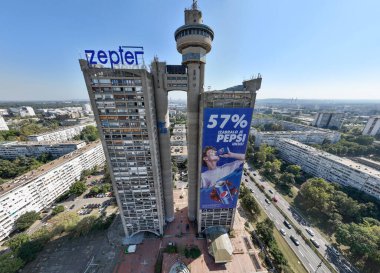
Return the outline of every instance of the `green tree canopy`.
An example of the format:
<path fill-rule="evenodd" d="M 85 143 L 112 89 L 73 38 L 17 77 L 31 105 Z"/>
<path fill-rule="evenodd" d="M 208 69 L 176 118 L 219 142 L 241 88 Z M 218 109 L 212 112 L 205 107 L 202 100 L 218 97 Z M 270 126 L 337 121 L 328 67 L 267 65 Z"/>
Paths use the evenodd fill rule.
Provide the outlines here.
<path fill-rule="evenodd" d="M 82 194 L 86 191 L 87 188 L 84 182 L 80 181 L 78 181 L 74 182 L 71 186 L 70 185 L 69 192 L 78 196 Z"/>
<path fill-rule="evenodd" d="M 23 231 L 29 228 L 36 220 L 40 219 L 40 217 L 38 213 L 34 211 L 29 211 L 31 212 L 27 212 L 20 216 L 15 222 L 15 226 L 17 230 Z"/>

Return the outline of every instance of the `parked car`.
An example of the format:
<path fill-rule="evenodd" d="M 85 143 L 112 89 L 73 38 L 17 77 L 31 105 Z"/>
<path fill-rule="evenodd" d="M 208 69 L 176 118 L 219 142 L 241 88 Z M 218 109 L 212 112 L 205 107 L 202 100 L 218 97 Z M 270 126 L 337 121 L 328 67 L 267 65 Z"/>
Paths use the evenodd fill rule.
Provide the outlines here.
<path fill-rule="evenodd" d="M 269 191 L 271 194 L 275 194 L 274 193 L 270 188 Z"/>
<path fill-rule="evenodd" d="M 314 236 L 316 234 L 309 228 L 304 229 L 308 232 L 307 233 L 311 235 L 312 236 Z"/>
<path fill-rule="evenodd" d="M 286 234 L 285 230 L 281 228 L 280 231 L 280 232 L 284 237 Z"/>
<path fill-rule="evenodd" d="M 256 176 L 255 172 L 254 174 L 253 172 L 253 176 Z"/>
<path fill-rule="evenodd" d="M 68 208 L 73 209 L 75 206 L 75 204 L 73 204 Z"/>
<path fill-rule="evenodd" d="M 290 238 L 296 246 L 299 246 L 300 244 L 298 240 L 292 235 L 291 234 Z"/>
<path fill-rule="evenodd" d="M 310 238 L 310 240 L 317 249 L 318 247 L 319 249 L 320 245 L 314 238 Z"/>
<path fill-rule="evenodd" d="M 293 228 L 292 227 L 290 223 L 286 220 L 283 221 L 285 222 L 283 222 L 285 226 L 289 229 Z"/>
<path fill-rule="evenodd" d="M 272 203 L 267 199 L 265 197 L 265 201 L 268 205 Z"/>
<path fill-rule="evenodd" d="M 250 189 L 250 192 L 253 193 L 254 193 L 253 189 Z"/>

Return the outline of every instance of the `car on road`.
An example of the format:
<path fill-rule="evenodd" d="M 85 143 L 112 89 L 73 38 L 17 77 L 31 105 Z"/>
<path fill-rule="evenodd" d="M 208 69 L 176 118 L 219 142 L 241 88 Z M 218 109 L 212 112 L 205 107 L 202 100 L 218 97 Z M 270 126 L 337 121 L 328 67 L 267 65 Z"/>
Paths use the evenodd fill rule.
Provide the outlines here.
<path fill-rule="evenodd" d="M 283 236 L 286 236 L 286 233 L 284 229 L 282 228 L 281 227 L 280 232 Z"/>
<path fill-rule="evenodd" d="M 315 247 L 318 248 L 320 247 L 320 245 L 314 238 L 310 238 L 310 240 Z"/>
<path fill-rule="evenodd" d="M 305 229 L 308 234 L 312 236 L 316 235 L 315 234 L 310 228 L 307 228 Z"/>
<path fill-rule="evenodd" d="M 300 244 L 298 240 L 292 235 L 291 234 L 290 238 L 296 246 L 299 246 Z"/>
<path fill-rule="evenodd" d="M 267 199 L 265 197 L 265 201 L 268 205 L 272 203 Z"/>
<path fill-rule="evenodd" d="M 273 190 L 269 189 L 269 192 L 272 194 L 274 194 Z"/>
<path fill-rule="evenodd" d="M 72 204 L 69 208 L 69 209 L 73 209 L 75 206 L 75 204 Z"/>
<path fill-rule="evenodd" d="M 278 200 L 276 196 L 275 196 L 271 199 L 275 202 L 279 201 Z"/>
<path fill-rule="evenodd" d="M 285 226 L 289 229 L 293 228 L 292 227 L 290 223 L 286 220 L 283 221 L 285 222 L 283 222 Z"/>
<path fill-rule="evenodd" d="M 253 176 L 256 176 L 255 172 L 254 174 L 253 172 Z"/>
<path fill-rule="evenodd" d="M 254 193 L 253 189 L 250 189 L 250 192 L 253 193 Z"/>
<path fill-rule="evenodd" d="M 245 179 L 246 182 L 248 182 L 248 179 Z"/>

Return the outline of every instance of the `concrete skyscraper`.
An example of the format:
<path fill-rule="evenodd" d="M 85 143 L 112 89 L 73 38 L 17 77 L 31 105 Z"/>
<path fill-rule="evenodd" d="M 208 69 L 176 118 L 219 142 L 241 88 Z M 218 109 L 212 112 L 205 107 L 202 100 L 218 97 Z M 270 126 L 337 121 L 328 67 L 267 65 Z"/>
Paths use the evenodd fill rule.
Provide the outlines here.
<path fill-rule="evenodd" d="M 211 28 L 203 24 L 201 12 L 194 1 L 191 8 L 185 10 L 185 24 L 177 29 L 174 34 L 178 52 L 182 54 L 182 65 L 169 65 L 154 58 L 149 72 L 138 57 L 143 55 L 142 47 L 119 47 L 119 51 L 85 50 L 87 60 L 79 60 L 84 77 L 110 171 L 124 229 L 127 237 L 143 231 L 163 234 L 165 225 L 174 220 L 173 186 L 171 162 L 168 99 L 168 91 L 187 91 L 187 111 L 188 181 L 189 185 L 188 200 L 188 219 L 197 222 L 199 232 L 211 226 L 222 226 L 228 229 L 232 226 L 239 186 L 246 145 L 256 93 L 261 84 L 261 77 L 244 82 L 239 91 L 221 91 L 207 92 L 203 91 L 206 55 L 211 49 L 214 33 Z M 221 181 L 209 179 L 206 188 L 201 185 L 205 175 L 216 174 L 218 169 L 226 170 L 231 165 L 236 166 L 233 177 L 226 179 L 222 193 Z M 226 164 L 206 174 L 205 163 L 204 148 L 209 149 L 206 156 L 217 158 L 220 164 Z M 212 149 L 203 146 L 210 139 L 207 134 L 218 134 L 217 143 L 213 143 Z M 203 197 L 208 194 L 214 199 L 208 201 Z M 109 60 L 111 67 L 105 67 Z"/>

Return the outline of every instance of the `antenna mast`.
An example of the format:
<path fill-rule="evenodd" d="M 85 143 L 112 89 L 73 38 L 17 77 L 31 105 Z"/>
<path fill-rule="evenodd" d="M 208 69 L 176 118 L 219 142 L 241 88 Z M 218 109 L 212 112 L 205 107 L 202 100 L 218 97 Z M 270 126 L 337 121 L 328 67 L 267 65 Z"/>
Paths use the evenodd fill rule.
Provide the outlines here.
<path fill-rule="evenodd" d="M 197 4 L 198 1 L 197 0 L 193 0 L 192 8 L 193 10 L 197 10 L 198 9 Z"/>

